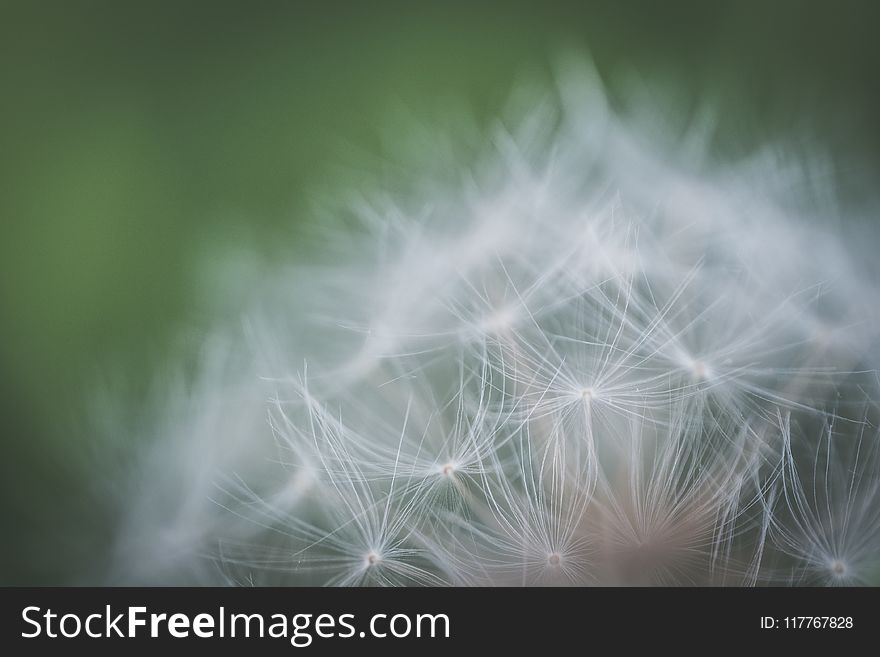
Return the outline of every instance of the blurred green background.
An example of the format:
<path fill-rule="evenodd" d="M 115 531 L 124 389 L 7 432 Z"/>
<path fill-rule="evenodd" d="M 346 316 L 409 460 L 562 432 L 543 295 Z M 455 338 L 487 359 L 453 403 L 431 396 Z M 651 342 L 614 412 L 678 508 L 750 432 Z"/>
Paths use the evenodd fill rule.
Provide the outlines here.
<path fill-rule="evenodd" d="M 175 352 L 181 326 L 198 326 L 203 312 L 198 284 L 198 258 L 218 244 L 245 246 L 272 258 L 294 246 L 312 186 L 333 184 L 342 143 L 381 156 L 390 108 L 404 107 L 415 116 L 437 117 L 445 106 L 465 103 L 480 121 L 493 117 L 522 73 L 547 74 L 560 47 L 587 48 L 610 87 L 633 73 L 688 103 L 710 99 L 723 109 L 720 127 L 730 146 L 744 149 L 794 125 L 809 125 L 831 149 L 862 163 L 842 175 L 853 196 L 875 187 L 880 138 L 880 51 L 878 2 L 458 2 L 297 2 L 32 0 L 0 3 L 0 442 L 0 584 L 40 584 L 85 581 L 99 569 L 108 530 L 106 519 L 88 496 L 106 475 L 97 467 L 87 409 L 95 388 L 119 383 L 132 401 L 147 387 L 153 370 Z"/>

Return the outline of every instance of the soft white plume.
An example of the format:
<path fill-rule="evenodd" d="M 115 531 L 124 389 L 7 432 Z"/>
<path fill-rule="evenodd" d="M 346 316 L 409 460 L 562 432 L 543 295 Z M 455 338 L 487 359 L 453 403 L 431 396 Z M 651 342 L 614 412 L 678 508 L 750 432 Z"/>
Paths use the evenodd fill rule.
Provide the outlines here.
<path fill-rule="evenodd" d="M 400 135 L 417 154 L 391 190 L 374 185 L 335 204 L 315 227 L 314 258 L 260 273 L 242 323 L 221 321 L 192 377 L 157 402 L 121 511 L 112 581 L 338 585 L 731 584 L 878 582 L 877 436 L 871 427 L 876 389 L 878 293 L 859 245 L 843 237 L 848 218 L 837 216 L 831 179 L 811 160 L 784 161 L 775 147 L 731 163 L 710 154 L 709 122 L 699 123 L 674 146 L 657 139 L 658 123 L 628 121 L 612 112 L 597 76 L 585 59 L 562 62 L 555 88 L 518 90 L 507 113 L 480 134 L 482 148 L 463 162 L 440 134 Z M 838 441 L 858 440 L 844 451 L 851 464 L 838 463 Z M 651 108 L 635 99 L 636 116 L 650 116 Z"/>

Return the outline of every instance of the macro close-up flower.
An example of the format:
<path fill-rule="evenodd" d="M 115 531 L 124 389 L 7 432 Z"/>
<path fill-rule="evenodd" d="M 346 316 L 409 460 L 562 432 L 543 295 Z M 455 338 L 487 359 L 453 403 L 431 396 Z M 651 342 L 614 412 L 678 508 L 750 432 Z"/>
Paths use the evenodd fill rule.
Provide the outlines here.
<path fill-rule="evenodd" d="M 759 587 L 880 586 L 880 303 L 876 23 L 866 7 L 810 7 L 805 3 L 656 6 L 634 2 L 541 8 L 480 6 L 313 6 L 309 3 L 192 3 L 192 7 L 124 10 L 97 4 L 69 19 L 22 8 L 20 33 L 4 27 L 12 132 L 0 143 L 9 234 L 1 249 L 0 336 L 11 457 L 3 459 L 4 584 L 260 587 Z"/>
<path fill-rule="evenodd" d="M 184 389 L 158 399 L 144 430 L 154 433 L 133 468 L 133 485 L 123 499 L 113 577 L 145 583 L 180 577 L 199 583 L 258 585 L 796 585 L 811 577 L 828 584 L 877 582 L 876 500 L 877 302 L 868 253 L 839 233 L 831 183 L 816 177 L 816 162 L 786 155 L 784 142 L 729 163 L 712 157 L 704 126 L 682 134 L 676 145 L 657 145 L 661 119 L 636 125 L 613 110 L 586 53 L 567 53 L 544 88 L 515 89 L 513 107 L 474 138 L 471 156 L 442 163 L 444 134 L 425 146 L 425 158 L 399 164 L 406 178 L 344 191 L 314 230 L 312 261 L 268 268 L 251 281 L 242 315 L 217 325 Z M 864 300 L 840 314 L 835 307 L 848 296 Z"/>

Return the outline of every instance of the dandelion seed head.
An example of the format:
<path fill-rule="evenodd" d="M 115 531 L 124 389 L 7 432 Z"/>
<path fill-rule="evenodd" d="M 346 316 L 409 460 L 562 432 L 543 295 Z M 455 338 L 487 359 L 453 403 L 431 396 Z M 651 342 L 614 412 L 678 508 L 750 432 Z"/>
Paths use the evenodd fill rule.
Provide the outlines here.
<path fill-rule="evenodd" d="M 160 582 L 185 572 L 196 582 L 334 585 L 494 585 L 867 583 L 880 571 L 880 460 L 876 427 L 877 300 L 875 287 L 853 262 L 858 254 L 811 193 L 829 190 L 796 166 L 790 171 L 770 146 L 744 161 L 716 162 L 705 122 L 695 118 L 676 147 L 653 137 L 667 133 L 652 114 L 653 99 L 633 99 L 649 118 L 638 124 L 614 113 L 588 61 L 565 60 L 555 88 L 518 91 L 512 114 L 474 133 L 482 147 L 462 161 L 452 138 L 422 132 L 400 141 L 407 157 L 393 188 L 383 179 L 328 206 L 310 261 L 271 273 L 247 295 L 245 328 L 235 333 L 219 319 L 218 335 L 233 337 L 203 355 L 204 366 L 157 405 L 157 419 L 125 494 L 112 581 Z"/>

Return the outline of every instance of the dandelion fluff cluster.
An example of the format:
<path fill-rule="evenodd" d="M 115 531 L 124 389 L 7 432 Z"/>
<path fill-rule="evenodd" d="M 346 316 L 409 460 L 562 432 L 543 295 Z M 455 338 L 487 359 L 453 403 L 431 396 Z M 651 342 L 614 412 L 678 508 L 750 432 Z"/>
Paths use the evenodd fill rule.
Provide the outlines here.
<path fill-rule="evenodd" d="M 695 121 L 682 139 L 661 141 L 648 107 L 625 120 L 611 110 L 593 69 L 580 59 L 562 66 L 554 89 L 516 93 L 504 118 L 475 132 L 482 151 L 466 159 L 438 133 L 414 131 L 406 141 L 409 159 L 392 186 L 378 182 L 334 205 L 317 223 L 313 261 L 260 272 L 241 322 L 221 322 L 205 343 L 197 370 L 166 391 L 126 488 L 110 578 L 114 581 L 224 583 L 251 585 L 736 585 L 880 583 L 880 459 L 876 420 L 877 288 L 833 202 L 833 180 L 818 158 L 787 158 L 770 148 L 727 164 L 709 154 L 711 121 Z"/>

